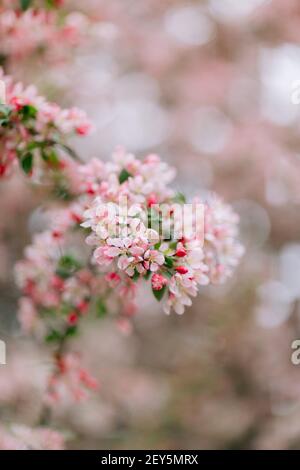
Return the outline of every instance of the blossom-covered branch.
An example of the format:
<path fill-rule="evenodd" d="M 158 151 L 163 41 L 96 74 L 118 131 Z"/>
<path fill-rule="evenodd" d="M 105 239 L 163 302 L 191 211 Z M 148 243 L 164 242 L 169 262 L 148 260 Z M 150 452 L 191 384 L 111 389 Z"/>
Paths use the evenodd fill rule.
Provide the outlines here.
<path fill-rule="evenodd" d="M 27 175 L 35 174 L 37 178 L 41 177 L 45 169 L 60 169 L 63 165 L 64 155 L 75 156 L 75 152 L 67 145 L 67 138 L 73 135 L 83 136 L 88 134 L 91 128 L 91 124 L 84 112 L 76 108 L 62 109 L 56 104 L 48 102 L 44 97 L 39 96 L 35 87 L 31 86 L 26 87 L 20 83 L 15 83 L 11 77 L 7 76 L 0 69 L 0 78 L 6 86 L 6 102 L 0 105 L 0 177 L 9 175 L 18 163 Z"/>
<path fill-rule="evenodd" d="M 71 393 L 75 399 L 86 397 L 86 389 L 95 387 L 95 381 L 78 366 L 78 357 L 70 356 L 65 347 L 67 341 L 80 331 L 80 325 L 87 318 L 110 314 L 122 329 L 130 329 L 130 318 L 138 309 L 136 295 L 144 282 L 151 282 L 152 292 L 157 300 L 164 300 L 164 309 L 167 314 L 172 310 L 181 315 L 186 307 L 192 304 L 191 298 L 197 295 L 199 286 L 223 282 L 231 275 L 243 252 L 243 248 L 238 241 L 238 218 L 230 206 L 226 205 L 216 195 L 200 200 L 203 207 L 203 232 L 194 231 L 196 224 L 193 218 L 188 221 L 190 230 L 176 238 L 181 220 L 177 209 L 186 206 L 184 196 L 176 194 L 169 185 L 176 173 L 156 155 L 149 155 L 140 161 L 120 147 L 113 155 L 112 161 L 105 163 L 95 159 L 86 164 L 72 163 L 64 177 L 71 187 L 76 188 L 76 199 L 62 208 L 52 209 L 49 214 L 49 229 L 35 236 L 32 244 L 25 250 L 25 259 L 16 265 L 16 280 L 23 293 L 20 303 L 19 316 L 24 333 L 33 333 L 47 342 L 55 345 L 54 354 L 54 371 L 49 382 L 48 399 L 55 402 L 60 398 L 62 389 Z M 125 200 L 128 205 L 127 214 L 120 202 Z M 171 225 L 171 232 L 167 233 L 167 225 Z"/>
<path fill-rule="evenodd" d="M 0 5 L 0 61 L 4 62 L 27 57 L 31 54 L 40 54 L 50 50 L 50 56 L 58 58 L 62 55 L 61 43 L 63 42 L 65 46 L 63 52 L 65 54 L 66 46 L 71 47 L 77 46 L 87 33 L 89 21 L 87 17 L 79 12 L 71 12 L 63 11 L 62 7 L 65 2 L 62 0 L 16 0 L 12 2 L 3 1 Z"/>

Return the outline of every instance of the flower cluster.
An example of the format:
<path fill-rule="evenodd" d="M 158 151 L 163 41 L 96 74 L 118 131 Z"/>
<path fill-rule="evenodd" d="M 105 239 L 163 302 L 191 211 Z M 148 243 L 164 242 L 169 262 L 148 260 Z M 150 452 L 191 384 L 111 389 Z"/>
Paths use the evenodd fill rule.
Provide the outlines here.
<path fill-rule="evenodd" d="M 49 379 L 46 401 L 48 405 L 53 404 L 67 396 L 76 400 L 87 398 L 86 389 L 96 389 L 96 381 L 79 365 L 80 361 L 78 356 L 68 354 L 65 350 L 66 343 L 80 331 L 80 324 L 87 317 L 104 317 L 109 311 L 122 331 L 127 333 L 130 327 L 130 318 L 136 311 L 136 284 L 127 276 L 112 272 L 108 273 L 99 272 L 98 266 L 91 263 L 91 250 L 84 244 L 84 231 L 80 226 L 83 212 L 88 200 L 84 199 L 61 209 L 52 209 L 48 213 L 51 228 L 34 236 L 33 243 L 25 249 L 24 259 L 18 262 L 15 268 L 16 281 L 23 294 L 19 302 L 19 320 L 24 334 L 31 334 L 54 347 L 53 370 Z"/>
<path fill-rule="evenodd" d="M 116 311 L 116 317 L 119 322 L 119 315 L 127 317 L 135 313 L 136 308 L 134 303 L 136 287 L 133 281 L 125 275 L 120 275 L 115 272 L 104 273 L 99 271 L 99 267 L 91 263 L 91 250 L 84 244 L 84 231 L 80 226 L 87 201 L 84 197 L 82 201 L 71 204 L 65 208 L 48 211 L 51 228 L 34 236 L 33 243 L 25 249 L 24 259 L 18 262 L 15 268 L 15 276 L 18 285 L 24 296 L 20 299 L 19 318 L 23 331 L 27 333 L 33 333 L 40 337 L 44 337 L 49 342 L 61 342 L 77 332 L 81 319 L 90 313 L 100 317 L 107 312 L 112 294 L 116 305 L 110 305 L 111 310 Z"/>
<path fill-rule="evenodd" d="M 25 259 L 16 265 L 16 281 L 26 297 L 20 299 L 20 320 L 24 331 L 39 333 L 41 327 L 45 328 L 46 339 L 51 340 L 55 338 L 62 339 L 65 335 L 69 335 L 77 324 L 80 317 L 88 312 L 92 288 L 91 283 L 93 279 L 92 274 L 74 252 L 74 245 L 69 245 L 66 251 L 67 237 L 57 231 L 46 231 L 35 236 L 32 245 L 25 250 Z M 39 320 L 43 317 L 42 326 Z"/>
<path fill-rule="evenodd" d="M 33 334 L 55 347 L 53 358 L 53 367 L 48 382 L 45 402 L 50 406 L 68 396 L 76 400 L 86 397 L 85 389 L 97 389 L 97 383 L 79 364 L 79 359 L 75 356 L 65 352 L 65 342 L 78 333 L 80 321 L 91 312 L 93 302 L 94 309 L 99 309 L 100 294 L 104 294 L 104 289 L 88 266 L 88 256 L 79 256 L 82 252 L 83 238 L 76 233 L 76 218 L 72 220 L 73 214 L 72 210 L 64 213 L 64 227 L 61 223 L 58 228 L 35 235 L 33 242 L 25 251 L 25 258 L 16 265 L 16 280 L 23 293 L 19 306 L 19 318 L 23 332 L 27 334 Z M 61 211 L 55 211 L 58 219 L 63 215 Z"/>
<path fill-rule="evenodd" d="M 37 178 L 46 167 L 50 171 L 60 169 L 63 165 L 63 156 L 69 154 L 74 157 L 74 152 L 67 146 L 65 140 L 67 136 L 75 135 L 84 136 L 91 130 L 91 125 L 85 113 L 77 108 L 61 109 L 58 105 L 46 101 L 43 97 L 39 96 L 34 86 L 25 87 L 20 83 L 14 83 L 11 77 L 6 77 L 0 69 L 0 79 L 4 82 L 6 89 L 6 104 L 0 104 L 0 177 L 8 175 L 19 160 L 21 167 L 26 174 L 31 175 L 34 168 Z"/>
<path fill-rule="evenodd" d="M 96 390 L 98 387 L 98 383 L 96 379 L 90 375 L 88 371 L 82 367 L 79 355 L 74 353 L 67 353 L 65 354 L 57 355 L 55 359 L 55 367 L 53 372 L 49 377 L 47 394 L 45 398 L 47 404 L 51 406 L 55 405 L 57 402 L 70 397 L 76 401 L 80 401 L 86 399 L 88 396 L 88 390 Z"/>
<path fill-rule="evenodd" d="M 18 5 L 8 5 L 3 8 L 0 7 L 0 51 L 3 59 L 19 59 L 36 52 L 43 52 L 50 49 L 52 57 L 56 57 L 62 51 L 59 46 L 62 42 L 70 47 L 78 45 L 87 28 L 88 21 L 84 15 L 78 12 L 74 12 L 61 16 L 56 10 L 62 3 L 61 1 L 53 0 L 42 2 L 36 2 L 28 0 L 24 2 L 16 2 Z"/>
<path fill-rule="evenodd" d="M 152 288 L 155 297 L 160 300 L 167 294 L 164 309 L 168 314 L 172 308 L 178 313 L 183 313 L 185 306 L 191 305 L 191 298 L 197 294 L 199 286 L 215 282 L 223 282 L 232 272 L 233 268 L 238 262 L 243 250 L 237 239 L 238 217 L 231 208 L 215 196 L 198 203 L 203 209 L 199 215 L 195 209 L 197 202 L 187 205 L 182 195 L 178 197 L 167 185 L 174 178 L 174 171 L 163 163 L 157 155 L 151 155 L 140 161 L 120 148 L 113 156 L 113 162 L 100 167 L 98 182 L 88 181 L 96 196 L 89 209 L 85 211 L 82 226 L 91 232 L 87 239 L 88 244 L 95 247 L 92 259 L 104 270 L 124 273 L 131 279 L 135 280 L 151 278 Z M 185 217 L 185 206 L 189 206 L 192 211 L 189 216 Z M 198 217 L 203 217 L 202 224 Z"/>

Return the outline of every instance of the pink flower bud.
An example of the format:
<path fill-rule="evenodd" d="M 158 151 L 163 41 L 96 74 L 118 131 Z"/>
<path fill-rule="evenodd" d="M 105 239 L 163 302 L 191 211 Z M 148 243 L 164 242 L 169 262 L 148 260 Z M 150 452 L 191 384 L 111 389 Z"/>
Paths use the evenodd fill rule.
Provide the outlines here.
<path fill-rule="evenodd" d="M 151 281 L 153 290 L 157 290 L 158 291 L 162 289 L 167 283 L 167 279 L 162 276 L 163 275 L 157 274 L 153 274 Z"/>
<path fill-rule="evenodd" d="M 64 286 L 64 280 L 58 276 L 56 275 L 54 275 L 51 280 L 51 284 L 53 288 L 60 290 L 60 291 L 63 290 Z"/>
<path fill-rule="evenodd" d="M 86 314 L 88 312 L 89 306 L 89 302 L 82 300 L 84 301 L 79 302 L 76 307 L 77 307 L 78 311 L 82 314 Z"/>

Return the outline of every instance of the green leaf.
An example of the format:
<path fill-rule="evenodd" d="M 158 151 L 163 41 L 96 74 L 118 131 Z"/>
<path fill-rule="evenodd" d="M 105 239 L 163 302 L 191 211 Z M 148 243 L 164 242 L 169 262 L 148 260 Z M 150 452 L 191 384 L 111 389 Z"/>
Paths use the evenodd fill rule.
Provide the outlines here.
<path fill-rule="evenodd" d="M 55 0 L 46 0 L 46 7 L 50 9 L 54 8 L 56 7 L 56 3 Z"/>
<path fill-rule="evenodd" d="M 0 126 L 3 127 L 7 126 L 8 122 L 9 124 L 9 119 L 7 118 L 2 118 L 4 119 L 0 119 Z"/>
<path fill-rule="evenodd" d="M 33 165 L 33 155 L 31 152 L 27 152 L 26 154 L 21 157 L 21 166 L 23 170 L 27 175 L 31 173 Z"/>
<path fill-rule="evenodd" d="M 69 154 L 72 158 L 76 160 L 80 160 L 77 154 L 72 148 L 67 145 L 60 142 L 57 142 L 53 141 L 52 144 L 60 147 Z"/>
<path fill-rule="evenodd" d="M 71 337 L 76 335 L 78 331 L 78 327 L 75 325 L 69 327 L 68 328 L 65 333 L 65 337 Z"/>
<path fill-rule="evenodd" d="M 62 338 L 62 334 L 58 331 L 53 329 L 45 338 L 46 342 L 53 342 L 60 341 Z"/>
<path fill-rule="evenodd" d="M 97 317 L 101 317 L 100 318 L 106 315 L 107 311 L 107 308 L 105 303 L 103 299 L 98 299 L 96 305 L 96 311 Z"/>
<path fill-rule="evenodd" d="M 34 106 L 30 105 L 25 105 L 21 108 L 20 112 L 22 116 L 22 119 L 25 121 L 29 119 L 35 119 L 37 115 L 37 110 Z"/>
<path fill-rule="evenodd" d="M 126 169 L 123 169 L 119 175 L 119 183 L 122 184 L 126 181 L 128 180 L 128 178 L 132 176 Z"/>
<path fill-rule="evenodd" d="M 54 185 L 52 192 L 53 197 L 56 199 L 61 199 L 65 201 L 71 201 L 73 198 L 72 194 L 69 192 L 69 188 L 65 182 L 60 179 L 60 177 L 56 180 L 54 179 L 55 184 Z"/>
<path fill-rule="evenodd" d="M 60 258 L 60 259 L 58 263 L 58 267 L 56 271 L 57 275 L 64 279 L 68 278 L 81 268 L 81 264 L 73 257 L 70 255 L 65 255 Z"/>
<path fill-rule="evenodd" d="M 164 275 L 170 279 L 173 277 L 174 273 L 174 272 L 167 270 L 165 270 L 164 273 Z"/>
<path fill-rule="evenodd" d="M 135 269 L 134 275 L 130 278 L 135 282 L 139 279 L 140 275 L 140 273 Z"/>
<path fill-rule="evenodd" d="M 167 256 L 165 256 L 165 263 L 164 263 L 166 267 L 170 269 L 173 268 L 174 262 L 172 258 Z"/>
<path fill-rule="evenodd" d="M 58 167 L 60 162 L 57 154 L 52 148 L 50 151 L 42 150 L 41 154 L 44 161 L 50 165 L 52 167 Z"/>
<path fill-rule="evenodd" d="M 0 103 L 0 126 L 6 126 L 8 123 L 9 125 L 9 117 L 11 113 L 11 109 L 9 106 Z"/>
<path fill-rule="evenodd" d="M 44 315 L 54 316 L 56 313 L 56 309 L 53 307 L 46 307 L 42 309 L 41 310 L 41 314 Z"/>
<path fill-rule="evenodd" d="M 173 242 L 170 242 L 169 247 L 171 250 L 172 248 L 172 250 L 177 248 L 177 246 L 178 242 L 176 241 L 171 241 Z"/>
<path fill-rule="evenodd" d="M 181 192 L 179 192 L 175 195 L 174 200 L 174 202 L 181 204 L 185 204 L 186 203 L 186 199 L 185 195 Z"/>
<path fill-rule="evenodd" d="M 144 276 L 144 279 L 148 280 L 150 277 L 152 273 L 150 270 L 149 271 L 148 270 Z"/>
<path fill-rule="evenodd" d="M 59 311 L 59 315 L 66 316 L 70 314 L 70 313 L 73 309 L 72 305 L 70 303 L 66 303 L 64 302 L 60 304 Z"/>
<path fill-rule="evenodd" d="M 43 143 L 41 142 L 31 141 L 33 142 L 28 143 L 27 148 L 28 151 L 31 151 L 37 149 L 35 148 L 39 148 L 43 146 Z"/>
<path fill-rule="evenodd" d="M 48 157 L 48 161 L 51 166 L 55 167 L 59 167 L 60 161 L 57 154 L 53 149 L 49 154 Z"/>
<path fill-rule="evenodd" d="M 25 11 L 31 6 L 32 0 L 20 0 L 20 6 L 21 10 Z"/>
<path fill-rule="evenodd" d="M 166 290 L 166 286 L 162 286 L 164 287 L 160 290 L 154 290 L 152 287 L 152 291 L 155 298 L 159 301 L 161 301 L 163 297 Z"/>

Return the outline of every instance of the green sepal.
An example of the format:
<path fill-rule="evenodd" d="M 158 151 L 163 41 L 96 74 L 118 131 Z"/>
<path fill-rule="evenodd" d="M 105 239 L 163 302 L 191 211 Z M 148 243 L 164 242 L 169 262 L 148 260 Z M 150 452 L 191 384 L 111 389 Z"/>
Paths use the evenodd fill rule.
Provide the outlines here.
<path fill-rule="evenodd" d="M 166 286 L 162 286 L 164 287 L 160 290 L 154 290 L 152 287 L 152 291 L 155 298 L 159 301 L 161 301 L 163 297 L 166 290 Z"/>

